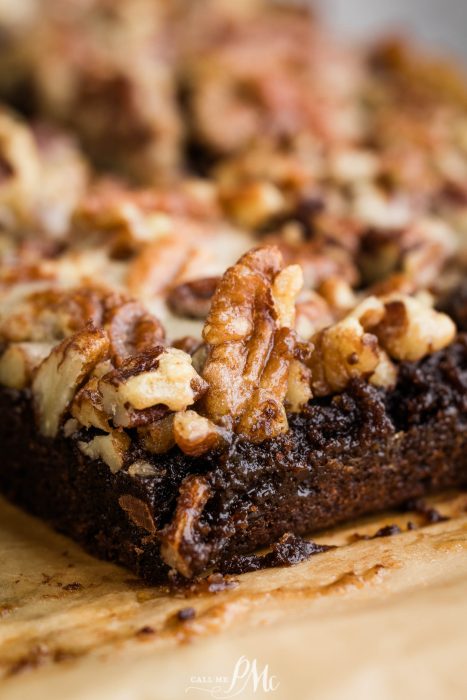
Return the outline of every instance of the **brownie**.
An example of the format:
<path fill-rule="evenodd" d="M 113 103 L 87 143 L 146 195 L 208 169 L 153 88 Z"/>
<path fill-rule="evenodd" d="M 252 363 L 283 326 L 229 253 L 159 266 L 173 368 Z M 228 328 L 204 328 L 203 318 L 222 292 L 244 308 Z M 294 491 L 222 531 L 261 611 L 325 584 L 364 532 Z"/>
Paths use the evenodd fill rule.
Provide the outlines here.
<path fill-rule="evenodd" d="M 299 538 L 307 533 L 463 482 L 465 467 L 466 355 L 466 294 L 463 286 L 445 300 L 437 297 L 460 277 L 467 217 L 465 124 L 467 88 L 458 70 L 394 39 L 359 51 L 333 40 L 308 9 L 267 2 L 118 0 L 46 1 L 21 20 L 8 12 L 0 18 L 4 70 L 0 72 L 0 94 L 22 111 L 23 120 L 7 109 L 0 110 L 0 405 L 4 458 L 0 470 L 0 491 L 100 556 L 124 564 L 150 582 L 297 561 L 320 548 Z M 254 550 L 273 547 L 260 562 Z"/>
<path fill-rule="evenodd" d="M 0 488 L 9 498 L 43 518 L 99 556 L 123 564 L 152 583 L 165 582 L 170 569 L 160 556 L 160 542 L 173 525 L 177 498 L 190 481 L 201 478 L 208 483 L 212 493 L 189 535 L 181 544 L 182 556 L 193 575 L 225 564 L 231 557 L 268 545 L 286 533 L 305 534 L 352 518 L 389 508 L 440 489 L 464 484 L 467 476 L 467 335 L 461 335 L 450 347 L 418 363 L 403 363 L 397 387 L 388 392 L 376 389 L 359 380 L 352 381 L 347 390 L 337 397 L 322 399 L 291 419 L 289 432 L 257 446 L 238 439 L 226 451 L 202 458 L 189 458 L 176 448 L 164 455 L 134 454 L 152 464 L 155 472 L 149 476 L 133 475 L 126 468 L 113 475 L 104 463 L 87 459 L 70 439 L 51 440 L 38 436 L 27 394 L 3 389 L 0 394 L 1 432 L 3 451 Z"/>

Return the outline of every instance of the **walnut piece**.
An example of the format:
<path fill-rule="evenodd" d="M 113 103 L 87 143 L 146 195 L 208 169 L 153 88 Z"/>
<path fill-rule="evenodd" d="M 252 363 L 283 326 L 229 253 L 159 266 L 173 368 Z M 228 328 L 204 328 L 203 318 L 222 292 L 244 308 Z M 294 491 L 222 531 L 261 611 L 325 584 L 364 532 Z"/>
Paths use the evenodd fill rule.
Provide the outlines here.
<path fill-rule="evenodd" d="M 99 435 L 95 437 L 89 442 L 79 441 L 78 445 L 82 453 L 92 460 L 101 459 L 104 463 L 108 465 L 112 473 L 116 473 L 123 467 L 131 442 L 129 437 L 126 433 L 115 430 L 106 435 Z"/>
<path fill-rule="evenodd" d="M 449 345 L 454 339 L 456 332 L 456 327 L 454 323 L 448 316 L 429 307 L 412 297 L 394 294 L 382 299 L 384 303 L 384 316 L 380 322 L 372 327 L 371 331 L 377 336 L 382 346 L 392 358 L 399 360 L 416 361 Z"/>
<path fill-rule="evenodd" d="M 190 356 L 179 349 L 157 346 L 156 348 L 124 361 L 119 369 L 114 370 L 103 376 L 99 381 L 99 388 L 102 394 L 104 411 L 112 418 L 115 425 L 126 427 L 130 425 L 129 408 L 139 411 L 158 406 L 162 406 L 171 411 L 183 410 L 194 403 L 206 391 L 206 384 L 193 368 Z"/>
<path fill-rule="evenodd" d="M 287 388 L 289 366 L 293 356 L 296 339 L 294 331 L 282 323 L 293 324 L 295 296 L 299 290 L 302 277 L 298 267 L 284 268 L 281 254 L 277 247 L 269 246 L 251 250 L 241 258 L 237 264 L 226 271 L 213 298 L 210 312 L 203 330 L 203 337 L 208 347 L 208 353 L 203 372 L 208 388 L 202 407 L 206 416 L 216 424 L 235 431 L 254 441 L 261 441 L 287 430 L 284 402 Z"/>
<path fill-rule="evenodd" d="M 96 365 L 106 356 L 109 346 L 109 341 L 104 331 L 88 327 L 61 342 L 40 365 L 35 375 L 32 385 L 33 401 L 38 424 L 41 431 L 46 437 L 53 437 L 57 434 L 60 422 L 77 390 Z"/>
<path fill-rule="evenodd" d="M 30 384 L 34 372 L 39 365 L 50 353 L 53 346 L 49 343 L 25 343 L 13 343 L 6 349 L 0 359 L 0 384 L 7 387 L 20 390 L 26 388 Z"/>

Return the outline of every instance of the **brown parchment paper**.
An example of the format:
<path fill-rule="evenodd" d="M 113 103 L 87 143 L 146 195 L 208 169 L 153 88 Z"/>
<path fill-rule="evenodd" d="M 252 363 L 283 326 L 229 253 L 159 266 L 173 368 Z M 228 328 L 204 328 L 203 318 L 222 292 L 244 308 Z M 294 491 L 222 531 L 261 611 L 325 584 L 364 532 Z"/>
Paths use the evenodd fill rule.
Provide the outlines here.
<path fill-rule="evenodd" d="M 467 495 L 450 493 L 433 501 L 440 512 L 452 516 L 448 521 L 425 526 L 420 515 L 398 513 L 367 519 L 314 538 L 339 547 L 292 568 L 256 572 L 237 577 L 237 587 L 214 594 L 177 594 L 145 586 L 127 571 L 96 560 L 40 522 L 0 500 L 0 698 L 7 700 L 93 700 L 137 700 L 226 697 L 285 699 L 346 699 L 463 698 L 467 697 Z M 355 532 L 372 535 L 385 524 L 398 524 L 405 532 L 391 537 L 353 541 Z M 178 611 L 193 607 L 197 615 L 180 621 Z M 414 531 L 405 530 L 409 519 L 421 526 Z"/>

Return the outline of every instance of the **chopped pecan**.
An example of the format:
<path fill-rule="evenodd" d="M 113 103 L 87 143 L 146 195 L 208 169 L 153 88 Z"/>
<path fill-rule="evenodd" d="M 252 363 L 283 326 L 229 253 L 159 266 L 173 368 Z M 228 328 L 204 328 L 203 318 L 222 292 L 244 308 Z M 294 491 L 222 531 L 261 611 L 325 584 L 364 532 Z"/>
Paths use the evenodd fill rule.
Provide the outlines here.
<path fill-rule="evenodd" d="M 296 308 L 295 310 L 296 299 L 303 286 L 303 273 L 300 265 L 289 265 L 276 275 L 272 285 L 272 293 L 278 317 L 278 322 L 279 326 L 293 329 L 295 325 Z"/>
<path fill-rule="evenodd" d="M 51 352 L 53 345 L 49 343 L 28 343 L 13 343 L 6 349 L 0 358 L 0 384 L 12 388 L 20 390 L 26 388 L 31 382 L 34 372 L 40 364 Z"/>
<path fill-rule="evenodd" d="M 318 289 L 319 294 L 325 299 L 333 311 L 342 312 L 346 312 L 355 307 L 356 303 L 356 296 L 348 281 L 340 277 L 331 276 L 322 282 Z"/>
<path fill-rule="evenodd" d="M 381 353 L 376 336 L 366 333 L 358 318 L 348 317 L 321 331 L 312 338 L 314 349 L 308 364 L 311 370 L 312 378 L 312 391 L 315 396 L 321 396 L 341 391 L 346 387 L 350 379 L 357 376 L 370 377 L 376 369 L 381 359 Z"/>
<path fill-rule="evenodd" d="M 384 303 L 384 317 L 370 329 L 378 338 L 381 344 L 391 357 L 397 360 L 416 361 L 447 346 L 454 339 L 456 332 L 455 324 L 448 316 L 425 305 L 416 299 L 408 296 L 394 294 L 382 299 Z"/>
<path fill-rule="evenodd" d="M 159 345 L 165 338 L 164 328 L 156 317 L 150 313 L 138 302 L 133 301 L 115 305 L 105 314 L 104 325 L 109 335 L 111 356 L 116 367 L 120 366 L 129 356 L 141 353 Z"/>
<path fill-rule="evenodd" d="M 235 188 L 224 188 L 221 192 L 221 201 L 227 212 L 239 225 L 247 229 L 258 228 L 284 211 L 287 205 L 285 198 L 280 189 L 270 182 L 258 181 L 236 186 Z"/>
<path fill-rule="evenodd" d="M 263 440 L 287 429 L 287 422 L 283 405 L 287 388 L 288 368 L 294 352 L 295 334 L 289 327 L 281 326 L 281 321 L 293 322 L 294 295 L 299 288 L 300 272 L 295 266 L 290 272 L 283 271 L 282 257 L 277 247 L 263 247 L 251 251 L 242 257 L 236 265 L 228 269 L 217 288 L 203 332 L 203 337 L 208 346 L 208 355 L 202 374 L 209 387 L 202 404 L 206 415 L 217 424 L 236 430 L 253 440 Z M 274 299 L 274 283 L 282 272 L 277 290 L 279 306 Z"/>
<path fill-rule="evenodd" d="M 40 365 L 33 380 L 32 389 L 35 412 L 41 432 L 48 437 L 55 437 L 61 421 L 76 391 L 97 364 L 106 356 L 109 346 L 108 338 L 102 330 L 91 328 L 85 328 L 60 343 Z"/>
<path fill-rule="evenodd" d="M 206 391 L 206 384 L 193 368 L 190 356 L 180 350 L 158 346 L 135 357 L 129 358 L 123 362 L 119 368 L 108 373 L 99 380 L 99 386 L 103 399 L 104 409 L 116 425 L 127 427 L 138 424 L 133 413 L 150 409 L 160 410 L 157 416 L 153 414 L 152 419 L 160 417 L 169 410 L 174 411 L 183 410 L 196 401 Z"/>
<path fill-rule="evenodd" d="M 172 284 L 193 253 L 194 246 L 190 244 L 180 236 L 171 235 L 144 246 L 129 265 L 126 278 L 126 283 L 129 293 L 140 298 L 149 297 L 162 292 Z"/>
<path fill-rule="evenodd" d="M 3 109 L 0 113 L 0 159 L 1 167 L 0 190 L 0 201 L 3 217 L 7 211 L 11 213 L 16 220 L 15 224 L 23 225 L 29 223 L 32 208 L 36 202 L 41 183 L 41 167 L 38 149 L 33 137 L 31 130 L 11 113 Z"/>
<path fill-rule="evenodd" d="M 143 191 L 133 192 L 114 180 L 103 180 L 95 185 L 81 200 L 74 212 L 72 222 L 72 234 L 77 240 L 89 235 L 106 237 L 110 244 L 110 251 L 113 256 L 119 258 L 125 257 L 136 250 L 141 246 L 171 232 L 173 228 L 172 218 L 161 207 L 162 202 L 155 192 Z"/>
<path fill-rule="evenodd" d="M 334 312 L 324 298 L 316 292 L 311 290 L 304 290 L 299 297 L 296 306 L 296 321 L 295 326 L 297 333 L 301 338 L 308 339 L 312 337 L 318 331 L 332 324 L 336 319 Z"/>
<path fill-rule="evenodd" d="M 312 397 L 311 384 L 311 371 L 304 363 L 294 358 L 290 364 L 286 400 L 286 407 L 292 413 L 299 413 Z"/>
<path fill-rule="evenodd" d="M 191 577 L 195 572 L 195 568 L 190 551 L 196 546 L 197 560 L 203 559 L 203 548 L 207 559 L 209 545 L 203 544 L 197 531 L 197 527 L 204 508 L 210 496 L 210 488 L 205 478 L 200 476 L 188 476 L 183 482 L 180 488 L 175 514 L 169 525 L 165 527 L 161 534 L 161 555 L 166 564 L 186 577 Z"/>
<path fill-rule="evenodd" d="M 198 456 L 215 448 L 224 442 L 224 436 L 222 430 L 208 419 L 201 416 L 192 410 L 175 413 L 173 427 L 174 439 L 179 448 L 186 454 L 193 457 Z"/>
<path fill-rule="evenodd" d="M 138 428 L 138 435 L 141 440 L 144 447 L 150 452 L 154 454 L 163 454 L 169 451 L 175 445 L 174 428 L 174 413 L 169 414 L 152 422 L 146 426 Z"/>
<path fill-rule="evenodd" d="M 112 473 L 118 472 L 124 465 L 127 454 L 128 454 L 131 441 L 129 437 L 125 432 L 114 430 L 108 434 L 95 436 L 90 442 L 79 441 L 78 445 L 81 451 L 92 460 L 101 459 L 104 463 L 108 465 Z"/>
<path fill-rule="evenodd" d="M 14 342 L 28 341 L 41 342 L 49 342 L 62 339 L 71 335 L 85 326 L 89 322 L 96 326 L 101 325 L 104 311 L 105 298 L 109 292 L 98 288 L 85 287 L 66 290 L 52 289 L 41 290 L 16 299 L 9 309 L 0 326 L 0 336 L 7 341 Z"/>
<path fill-rule="evenodd" d="M 362 249 L 359 261 L 365 280 L 371 283 L 383 283 L 387 277 L 402 273 L 415 289 L 429 286 L 434 282 L 448 260 L 457 251 L 457 241 L 454 231 L 446 224 L 433 218 L 425 218 L 401 229 L 371 229 L 362 240 Z"/>
<path fill-rule="evenodd" d="M 80 425 L 88 428 L 93 427 L 97 428 L 106 432 L 110 432 L 111 428 L 108 417 L 103 408 L 102 397 L 98 388 L 99 378 L 93 375 L 84 386 L 78 391 L 73 400 L 70 407 L 71 415 L 77 420 Z"/>
<path fill-rule="evenodd" d="M 171 311 L 178 316 L 196 319 L 202 319 L 206 318 L 209 312 L 212 297 L 221 278 L 215 277 L 210 277 L 191 281 L 178 285 L 171 289 L 167 297 L 167 303 Z"/>

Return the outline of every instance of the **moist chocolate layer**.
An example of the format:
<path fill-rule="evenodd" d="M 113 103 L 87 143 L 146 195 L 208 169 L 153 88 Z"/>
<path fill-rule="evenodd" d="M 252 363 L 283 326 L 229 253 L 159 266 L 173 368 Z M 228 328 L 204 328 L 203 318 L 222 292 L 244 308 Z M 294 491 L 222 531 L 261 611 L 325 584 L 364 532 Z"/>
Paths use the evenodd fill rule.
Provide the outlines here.
<path fill-rule="evenodd" d="M 453 345 L 419 363 L 401 365 L 398 384 L 389 394 L 360 381 L 353 381 L 343 395 L 312 402 L 304 413 L 290 417 L 290 431 L 285 435 L 258 446 L 237 440 L 226 452 L 198 459 L 189 459 L 176 450 L 158 457 L 135 450 L 131 461 L 143 459 L 154 467 L 151 476 L 140 476 L 127 466 L 114 475 L 101 461 L 91 461 L 80 452 L 74 439 L 47 440 L 37 435 L 28 394 L 4 390 L 0 392 L 1 434 L 3 453 L 0 470 L 0 489 L 11 499 L 46 520 L 99 556 L 123 564 L 153 583 L 165 581 L 170 570 L 160 557 L 160 544 L 173 521 L 179 489 L 186 477 L 203 479 L 212 494 L 177 544 L 178 552 L 194 574 L 262 546 L 270 545 L 285 533 L 304 534 L 361 515 L 388 508 L 439 489 L 463 484 L 467 479 L 467 335 L 461 335 Z"/>

